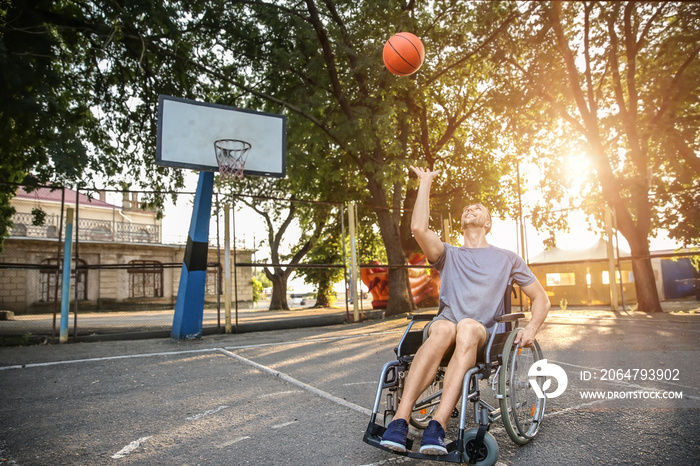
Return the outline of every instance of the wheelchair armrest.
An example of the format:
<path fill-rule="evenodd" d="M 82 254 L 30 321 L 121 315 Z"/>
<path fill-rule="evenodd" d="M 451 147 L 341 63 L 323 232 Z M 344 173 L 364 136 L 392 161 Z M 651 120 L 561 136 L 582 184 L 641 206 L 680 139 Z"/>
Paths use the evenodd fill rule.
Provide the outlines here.
<path fill-rule="evenodd" d="M 407 320 L 420 321 L 427 320 L 431 320 L 438 314 L 414 314 L 416 315 L 411 315 L 407 316 Z"/>
<path fill-rule="evenodd" d="M 493 319 L 497 322 L 513 322 L 517 321 L 517 320 L 525 317 L 526 316 L 522 313 L 514 313 L 510 314 L 505 314 L 497 316 Z"/>

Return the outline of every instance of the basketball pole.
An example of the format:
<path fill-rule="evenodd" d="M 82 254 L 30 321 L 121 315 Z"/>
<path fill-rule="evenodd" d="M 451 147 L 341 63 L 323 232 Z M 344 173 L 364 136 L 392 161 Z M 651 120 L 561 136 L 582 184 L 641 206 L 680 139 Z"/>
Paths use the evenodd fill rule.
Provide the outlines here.
<path fill-rule="evenodd" d="M 66 227 L 64 248 L 62 278 L 61 305 L 60 330 L 59 343 L 66 343 L 68 340 L 68 322 L 69 316 L 70 286 L 71 271 L 72 251 L 72 240 L 73 220 L 74 208 L 66 208 Z"/>
<path fill-rule="evenodd" d="M 200 171 L 186 248 L 180 278 L 171 334 L 171 338 L 183 340 L 201 338 L 207 269 L 209 230 L 213 192 L 214 171 Z"/>
<path fill-rule="evenodd" d="M 231 314 L 231 274 L 230 251 L 230 205 L 227 201 L 224 206 L 224 290 L 225 312 L 225 333 L 228 334 L 232 333 Z"/>
<path fill-rule="evenodd" d="M 235 217 L 235 213 L 236 207 L 235 200 L 233 200 L 232 209 L 232 222 L 233 244 L 233 297 L 235 301 L 235 320 L 234 333 L 238 334 L 239 318 L 238 293 L 237 270 L 236 263 L 237 263 L 236 240 L 236 230 L 235 226 L 236 222 Z"/>

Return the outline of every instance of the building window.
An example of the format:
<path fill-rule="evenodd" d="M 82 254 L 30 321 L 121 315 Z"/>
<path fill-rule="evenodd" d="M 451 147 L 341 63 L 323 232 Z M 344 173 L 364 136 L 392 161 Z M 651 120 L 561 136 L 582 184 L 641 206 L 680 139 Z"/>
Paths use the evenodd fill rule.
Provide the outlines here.
<path fill-rule="evenodd" d="M 561 286 L 571 286 L 575 285 L 575 274 L 572 272 L 565 273 L 546 273 L 546 284 L 548 287 Z"/>
<path fill-rule="evenodd" d="M 623 270 L 621 275 L 620 270 L 616 270 L 616 283 L 634 283 L 633 273 L 631 271 L 627 271 Z M 608 271 L 602 271 L 602 282 L 607 285 L 610 284 L 609 273 Z"/>
<path fill-rule="evenodd" d="M 62 260 L 59 266 L 57 275 L 56 269 L 57 259 L 52 258 L 41 261 L 42 268 L 40 271 L 40 300 L 44 302 L 52 302 L 61 300 L 62 284 Z M 78 300 L 87 300 L 87 269 L 79 269 L 77 276 L 75 276 L 75 259 L 73 259 L 71 273 L 76 279 L 75 285 L 77 288 L 77 296 Z M 79 263 L 81 267 L 86 265 L 85 261 L 79 259 Z M 75 295 L 71 295 L 69 299 L 74 299 Z"/>
<path fill-rule="evenodd" d="M 154 297 L 163 297 L 163 267 L 161 263 L 157 261 L 150 261 L 134 260 L 129 263 L 131 267 L 128 271 L 129 275 L 129 297 L 133 298 Z"/>

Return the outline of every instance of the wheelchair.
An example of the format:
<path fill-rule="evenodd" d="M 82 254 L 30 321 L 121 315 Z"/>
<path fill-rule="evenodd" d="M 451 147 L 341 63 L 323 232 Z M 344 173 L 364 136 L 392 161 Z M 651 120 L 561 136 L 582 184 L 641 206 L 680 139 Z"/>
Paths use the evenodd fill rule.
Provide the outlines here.
<path fill-rule="evenodd" d="M 437 315 L 421 314 L 409 316 L 409 323 L 394 351 L 398 359 L 384 364 L 381 372 L 370 420 L 363 438 L 365 443 L 393 453 L 414 458 L 487 466 L 495 464 L 498 458 L 498 445 L 494 437 L 488 432 L 492 422 L 501 419 L 509 437 L 518 445 L 525 445 L 535 437 L 543 421 L 546 399 L 537 397 L 529 382 L 528 372 L 533 363 L 543 358 L 539 344 L 536 340 L 532 347 L 525 348 L 513 343 L 521 328 L 517 328 L 518 320 L 525 316 L 521 313 L 511 313 L 510 296 L 513 291 L 512 281 L 508 285 L 504 298 L 504 313 L 496 318 L 498 325 L 485 346 L 479 350 L 475 367 L 469 369 L 464 376 L 461 399 L 452 416 L 460 418 L 458 438 L 447 445 L 448 454 L 438 456 L 426 455 L 411 451 L 413 442 L 409 435 L 406 453 L 395 452 L 380 445 L 382 435 L 391 421 L 401 399 L 404 383 L 415 354 L 427 336 L 428 323 Z M 409 424 L 417 430 L 425 429 L 440 401 L 444 375 L 452 350 L 443 357 L 436 375 L 429 387 L 420 395 L 413 408 Z M 479 383 L 487 380 L 498 401 L 498 407 L 493 407 L 481 398 Z M 472 403 L 476 426 L 467 430 L 468 403 Z M 383 422 L 379 418 L 380 404 L 386 392 L 386 403 Z M 533 377 L 533 381 L 542 388 L 545 377 Z"/>

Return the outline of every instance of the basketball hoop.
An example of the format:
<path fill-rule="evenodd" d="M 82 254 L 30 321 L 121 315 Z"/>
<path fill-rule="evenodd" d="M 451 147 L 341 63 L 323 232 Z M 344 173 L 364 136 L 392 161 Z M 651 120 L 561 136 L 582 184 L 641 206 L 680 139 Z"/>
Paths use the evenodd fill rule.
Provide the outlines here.
<path fill-rule="evenodd" d="M 248 153 L 252 147 L 250 143 L 241 140 L 229 139 L 221 139 L 214 142 L 216 156 L 220 177 L 226 180 L 235 179 L 241 180 L 243 177 L 245 165 Z"/>

